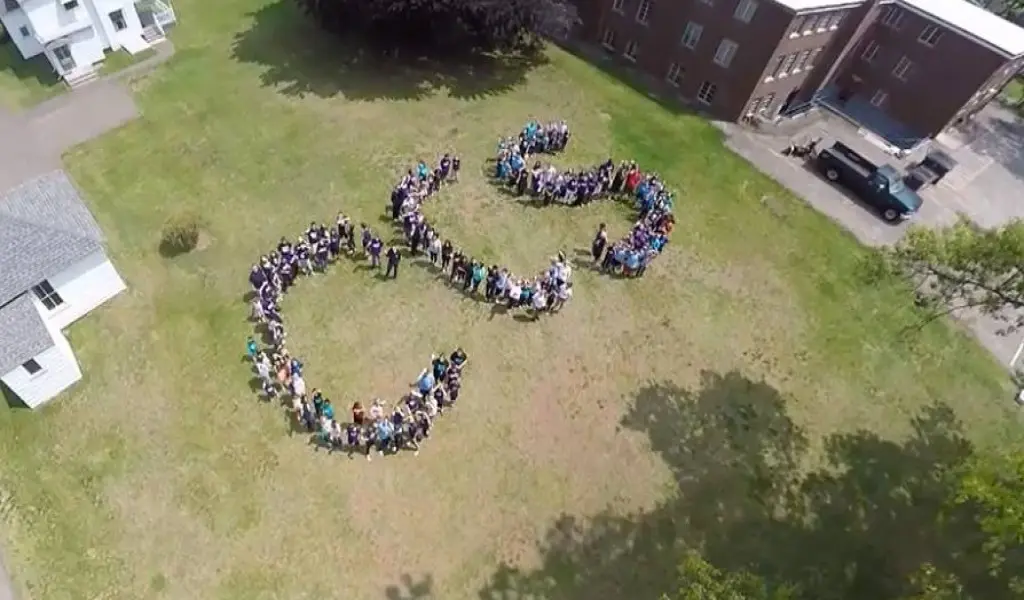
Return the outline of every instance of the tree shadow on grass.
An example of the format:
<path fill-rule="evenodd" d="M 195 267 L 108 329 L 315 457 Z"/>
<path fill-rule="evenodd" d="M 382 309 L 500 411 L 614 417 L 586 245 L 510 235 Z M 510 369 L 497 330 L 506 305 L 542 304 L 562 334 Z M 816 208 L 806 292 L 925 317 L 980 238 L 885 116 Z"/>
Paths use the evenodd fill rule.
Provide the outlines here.
<path fill-rule="evenodd" d="M 478 595 L 483 600 L 539 599 L 586 600 L 657 598 L 680 587 L 678 567 L 685 552 L 695 550 L 714 566 L 728 573 L 748 571 L 764 578 L 770 587 L 796 585 L 799 599 L 892 600 L 908 592 L 908 579 L 927 561 L 958 576 L 977 597 L 995 598 L 973 515 L 951 513 L 947 504 L 952 492 L 948 473 L 968 460 L 973 450 L 948 406 L 932 405 L 912 420 L 912 434 L 902 442 L 891 442 L 865 430 L 831 436 L 825 442 L 826 465 L 808 474 L 803 468 L 809 440 L 787 414 L 785 400 L 774 387 L 733 374 L 704 373 L 702 388 L 694 393 L 669 383 L 648 386 L 637 393 L 632 408 L 622 421 L 623 428 L 648 434 L 651 446 L 673 471 L 677 494 L 648 512 L 626 515 L 605 513 L 590 517 L 563 516 L 552 525 L 541 545 L 542 566 L 532 570 L 501 564 Z"/>
<path fill-rule="evenodd" d="M 479 54 L 465 59 L 440 61 L 417 57 L 385 58 L 354 39 L 345 40 L 322 31 L 290 1 L 282 0 L 251 13 L 253 26 L 235 37 L 232 54 L 237 61 L 263 66 L 262 84 L 276 88 L 286 95 L 299 96 L 312 95 L 324 98 L 339 96 L 352 100 L 416 100 L 426 98 L 444 89 L 452 98 L 475 99 L 508 92 L 524 82 L 529 71 L 545 63 L 547 59 L 542 52 L 520 55 Z"/>

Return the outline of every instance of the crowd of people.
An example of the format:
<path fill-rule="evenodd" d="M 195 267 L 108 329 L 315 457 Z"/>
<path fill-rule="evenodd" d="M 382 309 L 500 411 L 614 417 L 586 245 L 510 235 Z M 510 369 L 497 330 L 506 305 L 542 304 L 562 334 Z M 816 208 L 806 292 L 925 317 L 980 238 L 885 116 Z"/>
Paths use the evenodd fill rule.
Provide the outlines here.
<path fill-rule="evenodd" d="M 276 248 L 253 265 L 248 278 L 252 288 L 251 317 L 269 344 L 263 347 L 250 336 L 246 347 L 265 399 L 286 397 L 297 425 L 313 433 L 320 444 L 329 448 L 363 452 L 369 460 L 374 450 L 381 454 L 408 448 L 417 453 L 421 442 L 430 434 L 433 419 L 455 404 L 461 388 L 461 373 L 468 357 L 460 348 L 448 355 L 434 355 L 413 386 L 413 390 L 391 408 L 378 398 L 364 408 L 360 401 L 353 404 L 348 422 L 337 418 L 331 401 L 318 389 L 307 390 L 302 361 L 290 354 L 280 303 L 299 278 L 324 272 L 343 255 L 368 260 L 371 268 L 381 268 L 382 258 L 387 264 L 384 277 L 396 277 L 403 253 L 363 223 L 357 228 L 351 218 L 340 213 L 332 227 L 314 222 L 294 241 L 282 237 Z M 662 252 L 674 227 L 673 198 L 657 174 L 644 174 L 633 161 L 616 165 L 610 160 L 591 169 L 563 171 L 537 161 L 531 169 L 526 166 L 530 157 L 564 150 L 571 136 L 563 121 L 546 124 L 530 121 L 517 137 L 500 140 L 495 175 L 502 184 L 545 201 L 581 205 L 603 197 L 632 198 L 640 216 L 627 236 L 610 244 L 606 226 L 601 224 L 590 249 L 601 270 L 631 276 L 642 276 L 651 260 Z M 439 233 L 425 218 L 422 205 L 445 185 L 458 181 L 461 162 L 457 155 L 445 154 L 433 168 L 423 161 L 407 171 L 391 193 L 390 216 L 403 233 L 409 254 L 423 256 L 441 272 L 450 284 L 482 300 L 530 310 L 535 316 L 560 309 L 572 296 L 572 267 L 562 251 L 552 259 L 550 266 L 534 277 L 521 277 L 504 268 L 474 258 Z"/>
<path fill-rule="evenodd" d="M 510 269 L 475 258 L 441 234 L 426 218 L 422 205 L 446 183 L 457 181 L 459 159 L 446 153 L 433 170 L 421 161 L 415 169 L 410 169 L 392 190 L 389 210 L 392 220 L 401 228 L 410 254 L 423 256 L 442 273 L 449 284 L 480 300 L 504 305 L 510 308 L 524 307 L 536 317 L 545 312 L 558 312 L 572 297 L 572 268 L 563 251 L 558 253 L 542 272 L 532 277 L 516 275 Z M 515 143 L 524 150 L 536 152 L 554 152 L 563 149 L 569 138 L 568 127 L 562 122 L 543 125 L 531 120 Z"/>
<path fill-rule="evenodd" d="M 312 223 L 294 243 L 283 237 L 275 250 L 261 258 L 250 270 L 249 281 L 252 288 L 251 317 L 257 328 L 256 335 L 266 334 L 268 345 L 260 345 L 254 336 L 247 340 L 247 352 L 264 398 L 270 400 L 281 398 L 286 400 L 297 426 L 309 432 L 318 444 L 329 449 L 364 454 L 369 461 L 375 451 L 381 455 L 408 449 L 417 454 L 423 441 L 430 435 L 434 419 L 455 404 L 460 394 L 462 370 L 469 358 L 460 347 L 449 354 L 432 355 L 430 364 L 417 377 L 410 392 L 391 408 L 378 397 L 366 407 L 358 401 L 351 406 L 351 419 L 346 421 L 339 417 L 332 402 L 321 390 L 306 386 L 303 361 L 289 353 L 287 346 L 287 334 L 280 309 L 281 302 L 300 277 L 323 272 L 343 254 L 356 256 L 356 233 L 351 219 L 340 214 L 333 228 Z M 363 251 L 373 265 L 378 266 L 383 245 L 380 238 L 363 223 L 359 236 Z M 397 260 L 393 265 L 390 257 L 399 252 L 393 247 L 388 249 L 389 271 L 397 275 Z"/>
<path fill-rule="evenodd" d="M 555 202 L 578 207 L 600 198 L 631 198 L 640 216 L 627 236 L 610 245 L 606 228 L 603 223 L 595 235 L 591 249 L 595 261 L 603 271 L 630 276 L 641 276 L 652 260 L 662 252 L 674 227 L 673 196 L 656 174 L 644 174 L 634 162 L 622 162 L 617 167 L 611 159 L 591 168 L 561 171 L 553 165 L 537 160 L 529 167 L 531 156 L 537 151 L 556 152 L 564 149 L 564 145 L 534 144 L 527 128 L 519 137 L 503 140 L 499 143 L 494 172 L 495 181 L 513 191 L 518 196 L 528 196 L 546 205 Z M 564 141 L 569 140 L 566 128 Z M 554 140 L 563 140 L 555 135 Z"/>

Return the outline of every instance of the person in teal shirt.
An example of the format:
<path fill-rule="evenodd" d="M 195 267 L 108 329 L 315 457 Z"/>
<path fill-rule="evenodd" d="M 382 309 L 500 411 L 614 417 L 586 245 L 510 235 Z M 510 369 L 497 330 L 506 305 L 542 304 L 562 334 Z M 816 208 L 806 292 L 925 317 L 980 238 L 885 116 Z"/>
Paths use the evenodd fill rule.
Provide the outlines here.
<path fill-rule="evenodd" d="M 335 415 L 333 407 L 329 399 L 324 398 L 321 409 L 323 415 L 328 419 L 333 420 Z"/>
<path fill-rule="evenodd" d="M 259 349 L 257 344 L 253 338 L 249 337 L 246 344 L 247 346 L 247 353 L 250 359 L 255 362 L 257 356 L 259 352 Z"/>
<path fill-rule="evenodd" d="M 484 279 L 486 275 L 486 270 L 480 262 L 477 262 L 473 264 L 471 279 L 472 277 L 472 292 L 476 293 L 480 284 Z"/>

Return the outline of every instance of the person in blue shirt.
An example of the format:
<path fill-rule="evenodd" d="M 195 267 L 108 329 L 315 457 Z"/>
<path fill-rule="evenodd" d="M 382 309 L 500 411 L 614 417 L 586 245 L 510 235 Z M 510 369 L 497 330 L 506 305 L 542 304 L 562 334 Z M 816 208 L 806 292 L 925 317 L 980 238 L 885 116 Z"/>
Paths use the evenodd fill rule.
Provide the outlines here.
<path fill-rule="evenodd" d="M 248 337 L 246 342 L 247 352 L 249 359 L 255 363 L 259 350 L 258 345 L 252 337 Z"/>
<path fill-rule="evenodd" d="M 391 448 L 394 430 L 391 421 L 385 418 L 380 420 L 376 426 L 376 435 L 378 447 L 378 453 L 382 455 Z"/>
<path fill-rule="evenodd" d="M 416 383 L 417 389 L 421 394 L 426 395 L 432 391 L 436 384 L 436 380 L 431 369 L 425 369 L 421 374 Z"/>
<path fill-rule="evenodd" d="M 289 365 L 289 371 L 291 376 L 302 376 L 303 363 L 296 358 L 292 358 Z"/>
<path fill-rule="evenodd" d="M 333 420 L 335 415 L 333 407 L 330 400 L 325 398 L 323 401 L 321 411 L 323 416 L 328 419 Z"/>

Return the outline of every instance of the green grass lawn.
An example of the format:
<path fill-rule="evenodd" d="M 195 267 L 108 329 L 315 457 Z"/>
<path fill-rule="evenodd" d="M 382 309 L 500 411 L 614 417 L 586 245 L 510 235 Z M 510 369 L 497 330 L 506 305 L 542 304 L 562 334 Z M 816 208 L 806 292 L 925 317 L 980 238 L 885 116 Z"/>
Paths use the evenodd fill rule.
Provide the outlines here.
<path fill-rule="evenodd" d="M 139 63 L 154 55 L 156 51 L 153 49 L 148 49 L 133 55 L 124 50 L 111 52 L 107 54 L 100 68 L 101 75 L 108 75 L 116 73 L 126 68 Z"/>
<path fill-rule="evenodd" d="M 546 531 L 561 516 L 644 510 L 671 495 L 674 469 L 659 457 L 659 438 L 621 423 L 656 383 L 694 392 L 726 373 L 755 383 L 728 388 L 734 403 L 764 388 L 784 399 L 785 415 L 810 436 L 807 466 L 823 460 L 824 436 L 863 429 L 897 440 L 915 431 L 910 419 L 933 402 L 947 404 L 979 444 L 1016 445 L 1020 439 L 1005 372 L 969 338 L 943 322 L 914 331 L 918 317 L 901 288 L 862 283 L 861 248 L 854 239 L 723 148 L 717 132 L 700 118 L 668 110 L 562 51 L 551 49 L 546 63 L 453 71 L 399 70 L 362 59 L 318 36 L 287 2 L 180 0 L 175 59 L 133 83 L 144 118 L 66 156 L 66 164 L 92 206 L 130 290 L 69 331 L 86 379 L 41 412 L 0 411 L 0 492 L 8 566 L 35 598 L 425 598 L 477 598 L 501 561 L 526 569 L 541 564 Z M 421 455 L 366 462 L 313 452 L 279 407 L 256 402 L 244 363 L 246 268 L 283 235 L 296 235 L 311 219 L 332 220 L 339 210 L 387 231 L 379 219 L 391 184 L 407 165 L 454 149 L 463 155 L 465 178 L 431 204 L 432 217 L 474 254 L 494 256 L 519 271 L 536 269 L 559 248 L 576 256 L 602 221 L 618 234 L 629 228 L 629 215 L 614 205 L 540 210 L 517 205 L 494 191 L 479 173 L 499 137 L 514 132 L 531 117 L 568 119 L 575 137 L 559 165 L 589 164 L 607 157 L 634 158 L 678 188 L 679 223 L 669 250 L 642 280 L 623 282 L 577 268 L 575 299 L 557 316 L 525 324 L 453 293 L 408 260 L 397 282 L 380 282 L 349 263 L 302 285 L 285 303 L 291 348 L 306 361 L 310 385 L 322 388 L 338 405 L 401 394 L 432 352 L 461 343 L 472 356 L 460 409 L 442 420 Z M 170 261 L 158 253 L 160 227 L 172 215 L 191 211 L 204 215 L 208 239 L 202 250 Z M 409 574 L 407 597 L 387 588 Z M 625 597 L 607 590 L 579 598 Z"/>
<path fill-rule="evenodd" d="M 22 58 L 13 41 L 0 45 L 0 104 L 9 109 L 27 108 L 56 95 L 65 89 L 45 57 L 40 55 L 28 60 Z"/>

